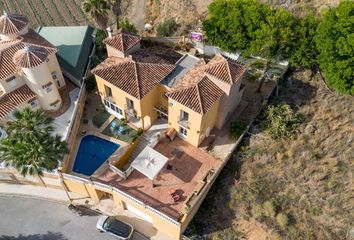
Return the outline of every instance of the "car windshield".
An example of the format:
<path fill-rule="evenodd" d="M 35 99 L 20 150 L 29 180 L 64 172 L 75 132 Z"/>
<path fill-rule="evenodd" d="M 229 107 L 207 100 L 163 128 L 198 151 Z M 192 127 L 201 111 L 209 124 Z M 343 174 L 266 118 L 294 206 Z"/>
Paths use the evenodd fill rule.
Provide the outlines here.
<path fill-rule="evenodd" d="M 132 230 L 130 226 L 118 220 L 113 217 L 108 217 L 103 226 L 103 228 L 107 231 L 115 234 L 121 237 L 125 238 L 129 237 L 130 234 Z"/>

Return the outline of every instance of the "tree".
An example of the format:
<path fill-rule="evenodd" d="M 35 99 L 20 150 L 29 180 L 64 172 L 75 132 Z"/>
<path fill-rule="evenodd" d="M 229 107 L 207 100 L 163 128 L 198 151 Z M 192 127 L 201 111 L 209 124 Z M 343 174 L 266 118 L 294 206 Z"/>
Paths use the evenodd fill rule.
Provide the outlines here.
<path fill-rule="evenodd" d="M 316 46 L 315 39 L 318 23 L 319 21 L 311 14 L 299 20 L 298 26 L 296 28 L 296 32 L 297 36 L 296 40 L 299 44 L 296 44 L 295 48 L 289 59 L 289 61 L 293 66 L 298 67 L 302 66 L 312 69 L 317 63 L 317 58 L 318 52 Z"/>
<path fill-rule="evenodd" d="M 13 113 L 14 120 L 7 122 L 6 128 L 9 136 L 0 142 L 0 159 L 4 162 L 6 166 L 13 166 L 24 176 L 29 175 L 38 176 L 45 186 L 44 182 L 41 177 L 44 171 L 52 171 L 58 167 L 59 162 L 68 151 L 68 148 L 66 143 L 62 141 L 60 135 L 52 136 L 53 129 L 52 125 L 53 119 L 46 116 L 42 109 L 34 111 L 27 107 L 20 111 L 17 111 Z"/>
<path fill-rule="evenodd" d="M 162 37 L 166 37 L 170 36 L 175 32 L 177 25 L 174 19 L 172 17 L 164 22 L 160 23 L 157 27 L 157 36 Z"/>
<path fill-rule="evenodd" d="M 120 26 L 122 30 L 129 33 L 136 34 L 138 33 L 138 31 L 135 26 L 135 25 L 130 23 L 126 18 L 124 21 L 123 19 L 120 23 Z"/>
<path fill-rule="evenodd" d="M 109 10 L 109 6 L 106 0 L 84 0 L 82 3 L 82 8 L 85 13 L 89 13 L 91 16 L 96 22 L 102 30 L 106 30 L 108 21 L 108 17 L 107 10 Z"/>
<path fill-rule="evenodd" d="M 318 59 L 320 67 L 323 71 L 327 82 L 329 86 L 335 88 L 338 92 L 354 95 L 354 2 L 350 1 L 342 1 L 338 7 L 330 9 L 324 16 L 318 27 L 315 39 L 316 45 L 319 52 Z"/>

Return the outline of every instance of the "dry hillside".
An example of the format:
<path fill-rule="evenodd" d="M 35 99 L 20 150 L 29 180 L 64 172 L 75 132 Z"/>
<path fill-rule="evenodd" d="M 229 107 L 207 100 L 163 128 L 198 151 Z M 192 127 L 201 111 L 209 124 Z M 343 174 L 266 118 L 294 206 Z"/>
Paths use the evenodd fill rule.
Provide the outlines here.
<path fill-rule="evenodd" d="M 296 140 L 272 140 L 261 127 L 261 119 L 251 128 L 250 134 L 239 151 L 224 169 L 191 225 L 190 231 L 216 239 L 236 239 L 242 236 L 247 239 L 354 239 L 354 186 L 353 182 L 354 160 L 354 98 L 350 96 L 342 96 L 327 89 L 317 73 L 312 79 L 309 71 L 299 71 L 283 82 L 281 87 L 279 96 L 272 99 L 271 103 L 288 103 L 305 117 Z M 283 226 L 281 220 L 276 219 L 279 214 L 286 215 L 288 222 Z"/>
<path fill-rule="evenodd" d="M 190 29 L 196 29 L 194 28 L 202 25 L 200 20 L 204 19 L 207 14 L 207 6 L 214 0 L 178 0 L 180 1 L 172 0 L 146 0 L 146 9 L 147 7 L 146 21 L 155 25 L 170 18 L 174 18 L 179 25 L 180 23 L 180 28 L 176 35 L 183 33 Z M 313 12 L 318 16 L 320 16 L 322 12 L 331 7 L 337 6 L 341 0 L 260 0 L 260 1 L 277 7 L 281 6 L 287 8 L 298 16 L 303 16 L 309 12 Z"/>

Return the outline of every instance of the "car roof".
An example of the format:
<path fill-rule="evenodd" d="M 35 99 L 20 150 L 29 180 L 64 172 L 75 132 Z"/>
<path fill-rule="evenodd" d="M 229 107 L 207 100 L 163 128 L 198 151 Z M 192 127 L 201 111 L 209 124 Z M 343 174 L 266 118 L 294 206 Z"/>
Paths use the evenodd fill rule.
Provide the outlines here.
<path fill-rule="evenodd" d="M 105 230 L 112 233 L 122 237 L 124 238 L 128 238 L 133 230 L 133 227 L 129 224 L 123 222 L 113 217 L 108 217 L 103 225 L 104 230 Z"/>

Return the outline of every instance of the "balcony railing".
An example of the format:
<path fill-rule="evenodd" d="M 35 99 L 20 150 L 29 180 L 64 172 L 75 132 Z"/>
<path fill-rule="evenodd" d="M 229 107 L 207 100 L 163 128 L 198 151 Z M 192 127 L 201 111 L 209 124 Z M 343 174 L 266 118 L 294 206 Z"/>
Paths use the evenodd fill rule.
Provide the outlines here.
<path fill-rule="evenodd" d="M 190 123 L 188 119 L 184 119 L 180 117 L 178 117 L 178 124 L 188 129 L 190 129 Z"/>

